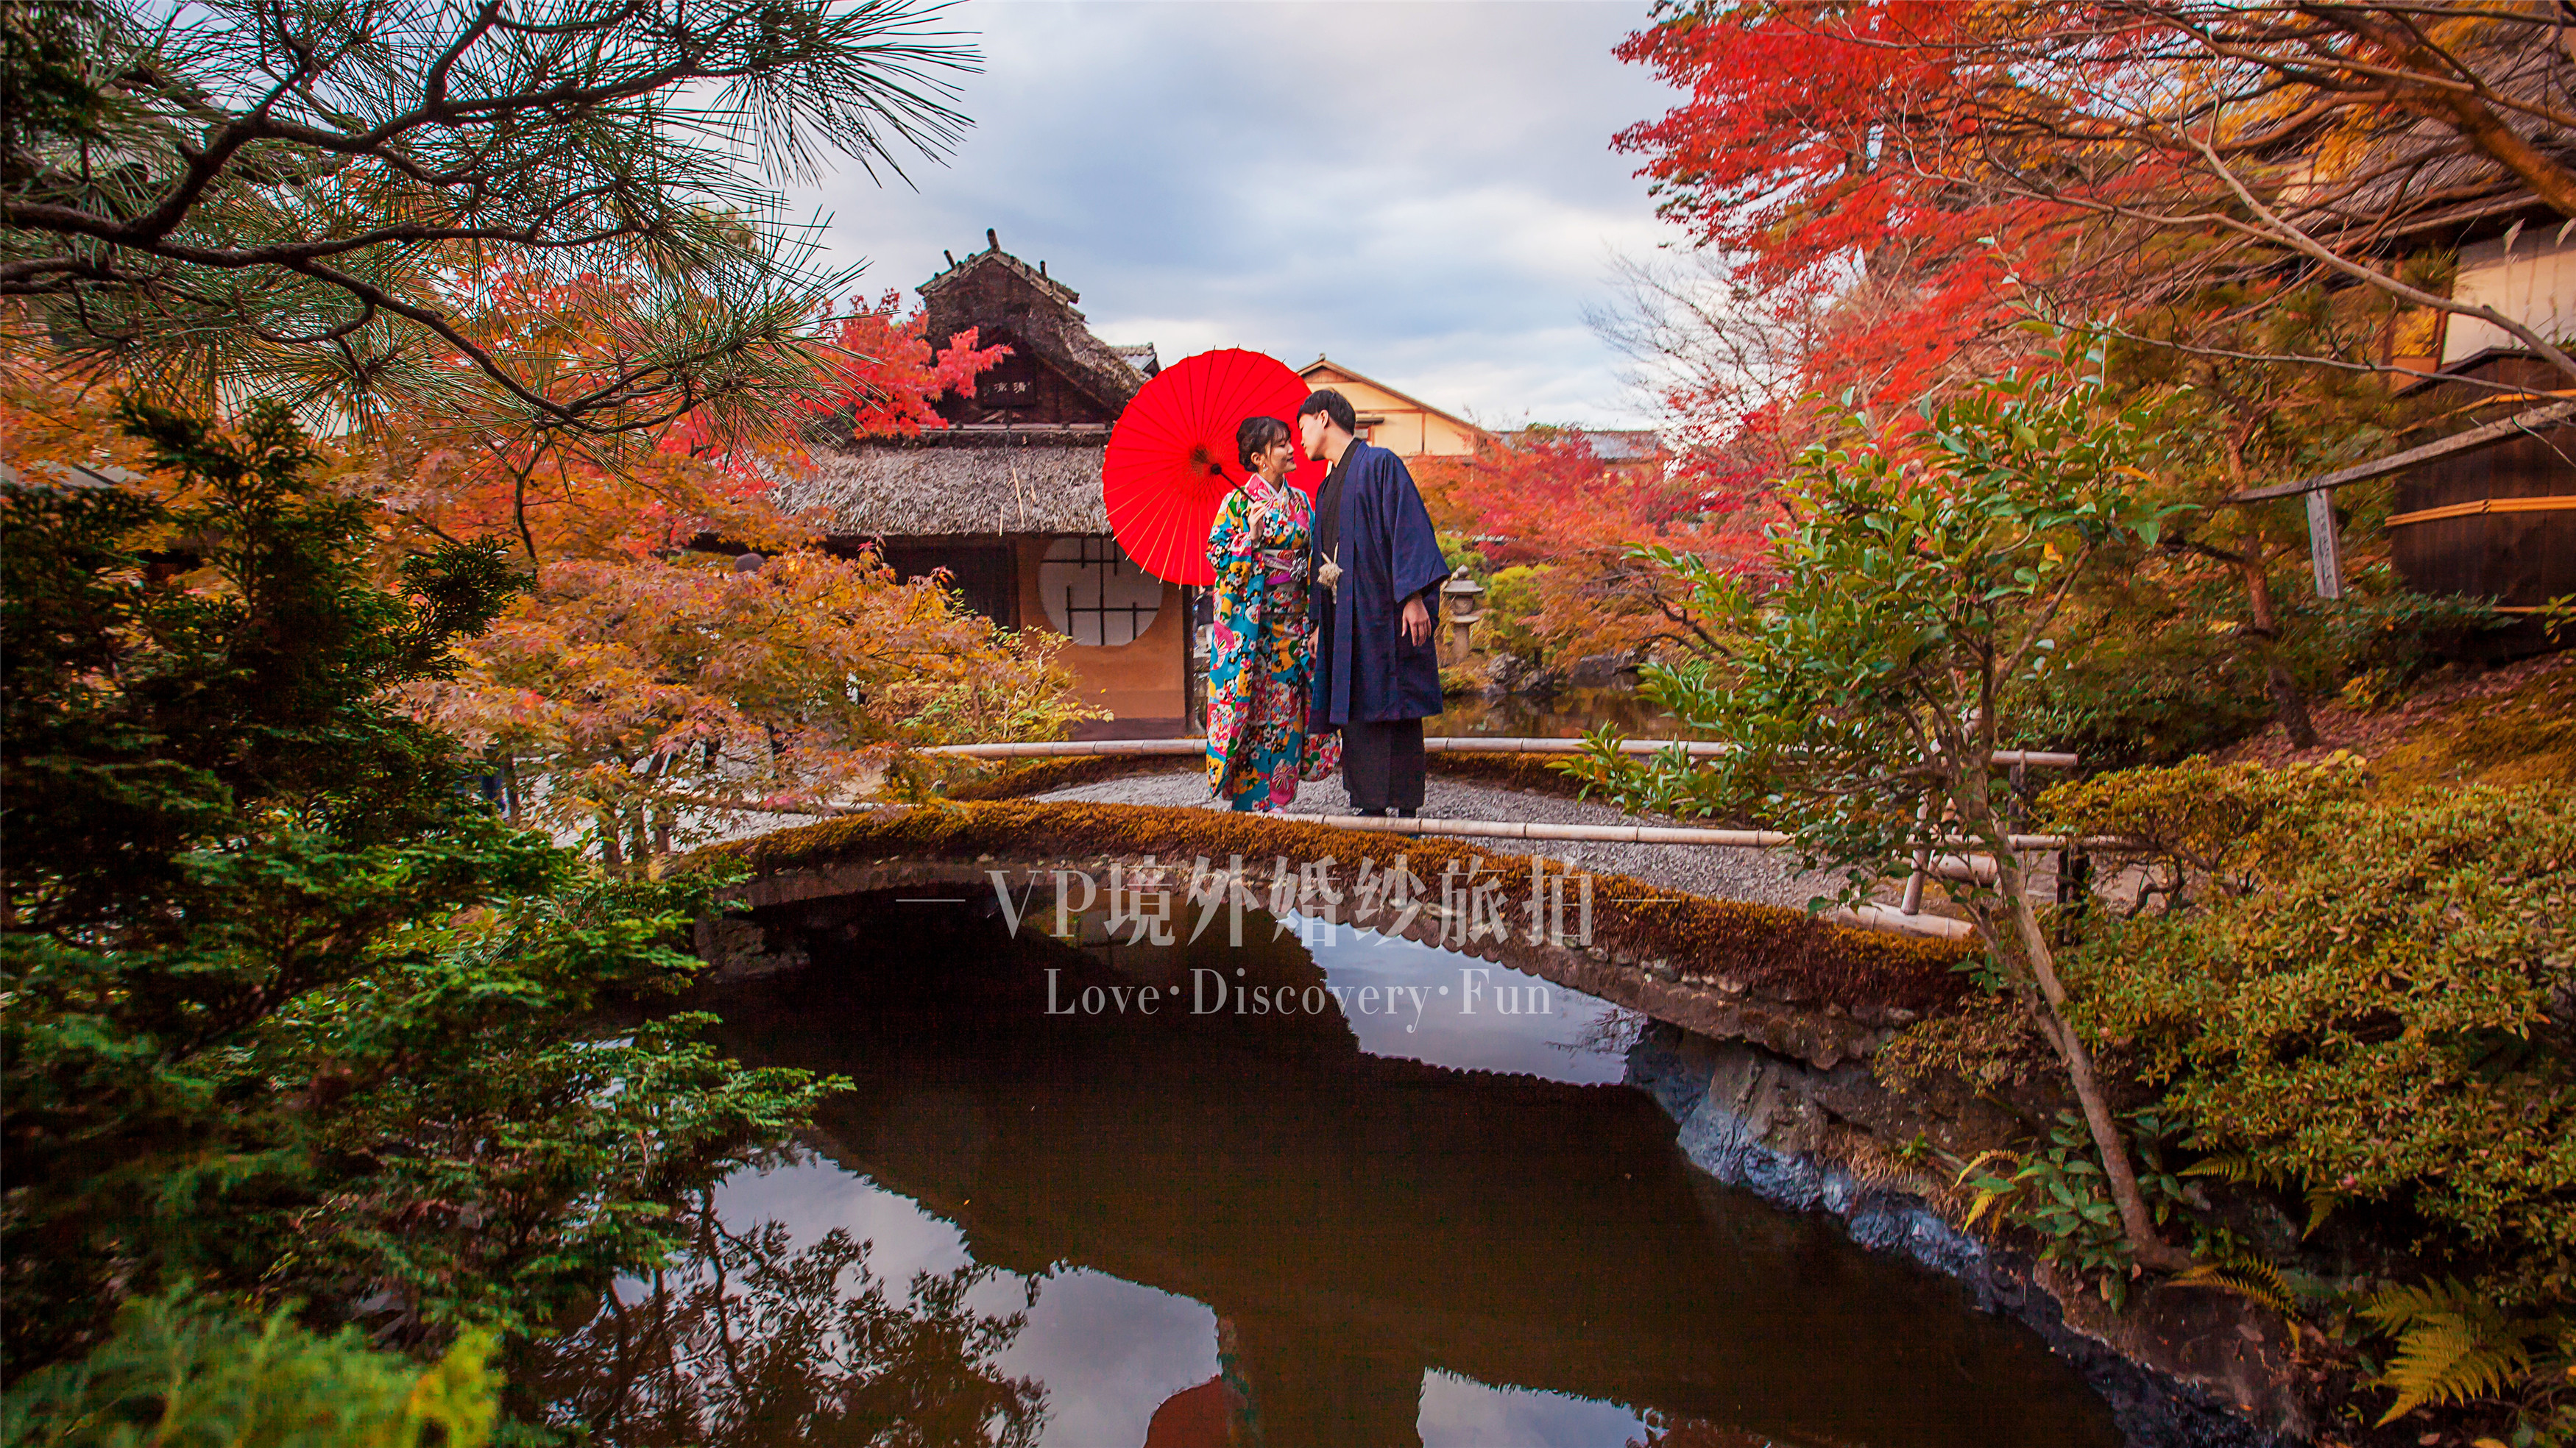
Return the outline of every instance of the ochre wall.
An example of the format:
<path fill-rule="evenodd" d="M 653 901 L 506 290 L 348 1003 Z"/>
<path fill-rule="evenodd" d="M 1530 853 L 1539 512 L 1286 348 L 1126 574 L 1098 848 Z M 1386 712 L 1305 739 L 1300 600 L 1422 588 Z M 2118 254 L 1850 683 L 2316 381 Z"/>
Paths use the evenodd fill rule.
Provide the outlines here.
<path fill-rule="evenodd" d="M 1077 677 L 1084 702 L 1111 709 L 1116 720 L 1180 720 L 1186 711 L 1187 620 L 1180 586 L 1165 580 L 1161 603 L 1148 629 L 1132 643 L 1114 646 L 1067 646 L 1057 657 Z M 1020 597 L 1019 616 L 1025 627 L 1048 629 L 1048 616 L 1038 583 L 1040 565 L 1054 537 L 1038 536 L 1012 539 Z"/>
<path fill-rule="evenodd" d="M 1405 457 L 1466 455 L 1474 452 L 1477 430 L 1433 411 L 1417 402 L 1328 363 L 1310 365 L 1301 375 L 1311 389 L 1329 387 L 1342 393 L 1361 417 L 1368 441 Z M 1384 422 L 1371 426 L 1368 419 L 1383 418 Z"/>

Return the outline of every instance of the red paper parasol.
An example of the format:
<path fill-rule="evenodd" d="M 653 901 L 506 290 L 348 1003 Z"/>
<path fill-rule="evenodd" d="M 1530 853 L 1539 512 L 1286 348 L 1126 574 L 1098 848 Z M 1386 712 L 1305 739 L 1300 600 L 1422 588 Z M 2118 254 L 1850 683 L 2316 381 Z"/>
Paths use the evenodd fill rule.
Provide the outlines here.
<path fill-rule="evenodd" d="M 1113 430 L 1106 454 L 1103 482 L 1105 508 L 1118 543 L 1144 570 L 1167 581 L 1203 585 L 1215 582 L 1204 548 L 1215 515 L 1226 494 L 1247 477 L 1237 458 L 1236 433 L 1244 418 L 1271 415 L 1291 427 L 1309 389 L 1291 368 L 1259 352 L 1231 349 L 1196 354 L 1160 371 L 1129 403 Z M 1289 480 L 1312 496 L 1325 471 L 1320 461 L 1302 460 L 1291 471 Z"/>

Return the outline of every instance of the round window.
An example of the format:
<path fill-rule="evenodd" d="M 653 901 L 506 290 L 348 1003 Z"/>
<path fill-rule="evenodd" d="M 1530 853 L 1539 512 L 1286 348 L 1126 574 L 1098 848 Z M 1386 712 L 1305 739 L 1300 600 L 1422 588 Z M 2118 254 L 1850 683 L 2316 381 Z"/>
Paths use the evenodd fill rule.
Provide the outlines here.
<path fill-rule="evenodd" d="M 1079 646 L 1111 646 L 1131 643 L 1151 627 L 1163 597 L 1163 583 L 1136 565 L 1109 535 L 1062 537 L 1050 544 L 1039 569 L 1039 587 L 1050 625 Z"/>

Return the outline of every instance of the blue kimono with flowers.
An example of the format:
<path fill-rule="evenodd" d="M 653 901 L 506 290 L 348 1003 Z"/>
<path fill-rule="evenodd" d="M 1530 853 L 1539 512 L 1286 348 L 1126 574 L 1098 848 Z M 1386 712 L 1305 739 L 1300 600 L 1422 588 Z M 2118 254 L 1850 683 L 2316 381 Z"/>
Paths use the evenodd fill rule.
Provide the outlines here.
<path fill-rule="evenodd" d="M 1206 546 L 1215 577 L 1207 731 L 1207 764 L 1210 789 L 1237 810 L 1277 809 L 1294 800 L 1300 780 L 1322 779 L 1338 765 L 1340 739 L 1336 733 L 1309 734 L 1306 723 L 1313 658 L 1313 631 L 1309 616 L 1308 540 L 1313 505 L 1301 490 L 1254 477 L 1222 503 Z"/>

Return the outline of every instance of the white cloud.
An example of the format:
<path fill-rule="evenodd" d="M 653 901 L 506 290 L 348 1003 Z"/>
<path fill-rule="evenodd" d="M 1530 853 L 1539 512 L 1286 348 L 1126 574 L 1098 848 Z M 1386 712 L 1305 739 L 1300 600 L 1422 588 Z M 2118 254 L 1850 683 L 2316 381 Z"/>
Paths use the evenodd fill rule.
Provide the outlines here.
<path fill-rule="evenodd" d="M 1618 361 L 1583 325 L 1584 307 L 1607 300 L 1606 254 L 1642 251 L 1665 237 L 1630 159 L 1608 149 L 1614 131 L 1662 113 L 1671 93 L 1609 51 L 1648 19 L 1643 3 L 1147 4 L 982 0 L 953 12 L 957 27 L 978 32 L 987 69 L 963 82 L 963 107 L 977 125 L 949 166 L 910 166 L 918 191 L 873 188 L 855 167 L 799 199 L 835 213 L 830 244 L 840 261 L 869 260 L 868 287 L 911 286 L 944 266 L 941 252 L 981 250 L 985 228 L 1080 291 L 1093 329 L 1112 342 L 1154 341 L 1167 361 L 1211 346 L 1250 345 L 1300 365 L 1320 352 L 1482 420 L 1633 421 Z"/>

